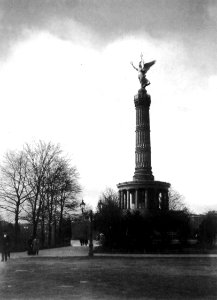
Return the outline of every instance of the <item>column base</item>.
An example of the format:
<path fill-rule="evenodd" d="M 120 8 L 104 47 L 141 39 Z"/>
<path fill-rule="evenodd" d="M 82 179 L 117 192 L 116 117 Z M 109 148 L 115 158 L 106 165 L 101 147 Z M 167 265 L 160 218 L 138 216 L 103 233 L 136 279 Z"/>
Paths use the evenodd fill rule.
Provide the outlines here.
<path fill-rule="evenodd" d="M 145 174 L 137 172 L 136 174 L 136 171 L 133 177 L 133 181 L 147 181 L 145 180 L 150 181 L 154 181 L 154 176 L 151 174 Z"/>
<path fill-rule="evenodd" d="M 119 183 L 117 186 L 120 192 L 121 191 L 130 193 L 131 197 L 128 197 L 131 199 L 130 203 L 131 204 L 124 208 L 131 210 L 137 209 L 143 212 L 149 211 L 152 212 L 161 210 L 165 211 L 169 210 L 169 202 L 168 191 L 170 184 L 165 182 L 150 180 L 135 180 L 129 182 Z"/>

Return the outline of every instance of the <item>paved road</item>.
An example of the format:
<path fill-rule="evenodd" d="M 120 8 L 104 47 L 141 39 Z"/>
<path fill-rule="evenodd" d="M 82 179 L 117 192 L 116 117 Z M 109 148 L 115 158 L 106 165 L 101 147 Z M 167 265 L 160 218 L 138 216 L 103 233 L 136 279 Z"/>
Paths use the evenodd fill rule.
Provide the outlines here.
<path fill-rule="evenodd" d="M 41 257 L 79 257 L 88 256 L 89 247 L 85 246 L 80 246 L 80 242 L 76 240 L 72 240 L 74 241 L 71 241 L 71 246 L 58 248 L 40 250 L 39 255 Z M 126 257 L 139 258 L 217 258 L 217 254 L 115 254 L 105 253 L 101 254 L 100 253 L 96 254 L 93 254 L 97 257 L 123 257 L 128 258 Z M 29 257 L 26 252 L 19 252 L 17 253 L 12 253 L 11 256 L 12 259 L 19 258 Z M 94 241 L 94 245 L 98 245 L 96 241 Z"/>
<path fill-rule="evenodd" d="M 131 259 L 127 258 L 99 257 L 96 259 L 90 259 L 87 257 L 38 257 L 28 257 L 17 259 L 12 259 L 6 263 L 0 263 L 0 299 L 9 300 L 69 300 L 105 300 L 148 299 L 171 300 L 201 299 L 217 300 L 217 258 L 195 258 L 191 259 L 163 258 L 142 259 L 138 258 Z M 50 253 L 55 253 L 51 248 Z"/>
<path fill-rule="evenodd" d="M 80 245 L 79 241 L 73 241 L 75 240 L 71 241 L 71 246 L 57 248 L 45 249 L 39 251 L 39 256 L 42 257 L 65 257 L 84 256 L 88 256 L 88 252 L 89 248 L 88 246 L 80 246 Z M 29 257 L 31 256 L 27 255 L 27 252 L 18 252 L 14 253 L 11 253 L 11 259 L 20 258 Z"/>

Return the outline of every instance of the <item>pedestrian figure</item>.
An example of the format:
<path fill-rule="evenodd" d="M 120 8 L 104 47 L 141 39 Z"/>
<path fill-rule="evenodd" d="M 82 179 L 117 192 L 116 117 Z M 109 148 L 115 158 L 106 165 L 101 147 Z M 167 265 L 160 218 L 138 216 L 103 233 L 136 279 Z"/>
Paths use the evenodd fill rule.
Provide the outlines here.
<path fill-rule="evenodd" d="M 38 240 L 37 235 L 33 240 L 32 244 L 33 246 L 33 254 L 39 255 L 37 254 L 39 254 L 39 238 Z"/>
<path fill-rule="evenodd" d="M 3 234 L 1 243 L 2 247 L 2 261 L 7 261 L 7 258 L 10 258 L 10 238 L 6 231 L 4 231 Z"/>
<path fill-rule="evenodd" d="M 102 246 L 104 245 L 105 241 L 105 235 L 102 233 L 100 233 L 99 236 L 99 241 Z"/>
<path fill-rule="evenodd" d="M 27 251 L 28 255 L 32 255 L 33 253 L 33 239 L 34 238 L 30 237 L 27 243 L 28 245 L 28 250 Z"/>

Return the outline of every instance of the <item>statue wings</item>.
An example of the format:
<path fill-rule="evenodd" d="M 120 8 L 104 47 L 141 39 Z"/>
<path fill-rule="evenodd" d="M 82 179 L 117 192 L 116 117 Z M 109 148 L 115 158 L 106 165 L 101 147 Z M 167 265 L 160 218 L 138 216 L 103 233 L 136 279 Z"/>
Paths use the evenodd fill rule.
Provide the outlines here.
<path fill-rule="evenodd" d="M 147 63 L 143 63 L 143 67 L 142 70 L 144 73 L 148 73 L 147 72 L 150 68 L 150 67 L 154 65 L 156 61 L 154 60 L 152 61 Z"/>

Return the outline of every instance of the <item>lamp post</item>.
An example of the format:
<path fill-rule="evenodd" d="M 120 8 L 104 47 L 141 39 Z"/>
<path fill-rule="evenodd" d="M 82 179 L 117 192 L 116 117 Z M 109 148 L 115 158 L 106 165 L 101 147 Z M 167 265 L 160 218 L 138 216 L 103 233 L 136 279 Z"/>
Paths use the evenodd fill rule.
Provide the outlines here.
<path fill-rule="evenodd" d="M 98 203 L 99 211 L 101 212 L 103 207 L 103 203 L 100 199 Z"/>
<path fill-rule="evenodd" d="M 90 219 L 90 224 L 89 239 L 89 257 L 93 257 L 93 213 L 91 209 L 88 213 L 88 215 Z M 83 199 L 82 200 L 82 201 L 80 205 L 82 212 L 83 215 L 85 209 L 85 205 L 86 205 Z"/>
<path fill-rule="evenodd" d="M 90 235 L 89 250 L 89 257 L 93 257 L 93 213 L 91 209 L 89 213 L 90 219 Z"/>

